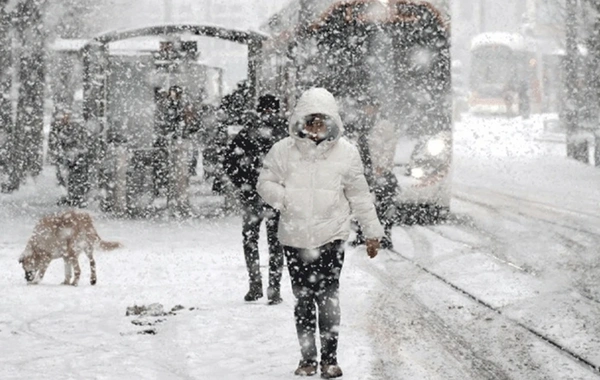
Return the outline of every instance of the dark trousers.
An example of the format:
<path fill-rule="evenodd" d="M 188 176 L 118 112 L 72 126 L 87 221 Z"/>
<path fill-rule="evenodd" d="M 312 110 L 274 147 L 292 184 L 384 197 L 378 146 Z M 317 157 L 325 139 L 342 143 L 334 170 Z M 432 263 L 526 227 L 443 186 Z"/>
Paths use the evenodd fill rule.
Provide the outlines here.
<path fill-rule="evenodd" d="M 168 162 L 169 158 L 169 154 L 167 149 L 164 145 L 160 145 L 155 143 L 155 149 L 153 153 L 153 164 L 152 168 L 153 172 L 153 188 L 155 196 L 159 196 L 162 191 L 167 191 L 168 187 L 168 183 L 169 167 Z M 167 144 L 162 142 L 159 144 Z"/>
<path fill-rule="evenodd" d="M 312 250 L 301 249 L 285 246 L 284 249 L 294 294 L 296 298 L 295 313 L 295 322 L 303 360 L 309 362 L 317 362 L 317 351 L 315 339 L 317 320 L 319 328 L 321 347 L 321 361 L 330 364 L 337 364 L 338 331 L 340 323 L 341 313 L 339 302 L 339 281 L 344 259 L 344 243 L 341 239 Z"/>
<path fill-rule="evenodd" d="M 69 171 L 67 181 L 67 188 L 68 196 L 66 201 L 69 205 L 76 206 L 81 206 L 85 203 L 87 195 L 91 186 L 89 180 L 89 170 L 90 158 L 84 155 L 78 155 L 75 160 L 68 163 L 68 169 Z"/>
<path fill-rule="evenodd" d="M 272 290 L 279 291 L 284 261 L 282 248 L 277 237 L 279 217 L 279 213 L 274 209 L 267 205 L 245 205 L 243 212 L 243 243 L 245 258 L 251 286 L 260 286 L 262 289 L 262 279 L 260 271 L 260 265 L 258 245 L 260 226 L 264 218 L 266 225 L 269 256 L 269 286 Z"/>

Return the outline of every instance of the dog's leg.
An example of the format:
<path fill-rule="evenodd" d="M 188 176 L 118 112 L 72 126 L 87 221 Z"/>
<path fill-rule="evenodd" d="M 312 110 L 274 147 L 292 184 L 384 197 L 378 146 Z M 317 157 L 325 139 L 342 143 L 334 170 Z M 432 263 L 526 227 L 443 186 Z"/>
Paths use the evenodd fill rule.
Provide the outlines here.
<path fill-rule="evenodd" d="M 73 241 L 69 240 L 67 242 L 67 255 L 68 259 L 72 266 L 74 271 L 73 281 L 72 281 L 71 285 L 76 286 L 78 285 L 78 282 L 80 278 L 81 272 L 81 270 L 78 259 L 77 254 L 73 246 Z"/>
<path fill-rule="evenodd" d="M 36 253 L 40 258 L 40 262 L 38 270 L 35 275 L 34 280 L 31 282 L 34 284 L 38 284 L 43 278 L 48 267 L 50 263 L 51 259 L 47 259 L 40 254 Z"/>
<path fill-rule="evenodd" d="M 78 285 L 78 282 L 80 278 L 81 272 L 81 270 L 77 256 L 70 257 L 70 261 L 74 271 L 73 281 L 72 281 L 71 285 L 76 286 Z"/>
<path fill-rule="evenodd" d="M 90 269 L 91 273 L 90 282 L 91 285 L 95 285 L 97 281 L 96 272 L 96 264 L 93 255 L 93 245 L 89 244 L 86 248 L 85 252 L 87 257 L 88 257 L 90 264 Z"/>
<path fill-rule="evenodd" d="M 50 264 L 45 261 L 41 264 L 39 271 L 37 272 L 33 281 L 33 283 L 38 284 L 42 280 L 49 265 Z"/>
<path fill-rule="evenodd" d="M 71 284 L 72 272 L 72 266 L 69 260 L 66 256 L 63 256 L 64 268 L 65 277 L 63 282 L 61 283 L 64 285 L 69 285 Z"/>

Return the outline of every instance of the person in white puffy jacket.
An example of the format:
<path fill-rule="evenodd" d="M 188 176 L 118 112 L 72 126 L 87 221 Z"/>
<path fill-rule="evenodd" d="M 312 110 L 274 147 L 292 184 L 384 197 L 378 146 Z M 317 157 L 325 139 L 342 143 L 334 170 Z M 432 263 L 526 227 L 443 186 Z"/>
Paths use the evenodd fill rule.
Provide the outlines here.
<path fill-rule="evenodd" d="M 257 187 L 258 193 L 269 204 L 280 211 L 278 237 L 284 249 L 296 302 L 295 311 L 296 328 L 301 349 L 302 358 L 295 373 L 299 375 L 315 375 L 317 368 L 317 352 L 315 337 L 318 316 L 321 344 L 321 371 L 324 378 L 340 377 L 343 373 L 337 362 L 337 347 L 340 318 L 339 295 L 339 280 L 344 258 L 344 245 L 349 235 L 352 214 L 360 223 L 367 241 L 367 253 L 372 258 L 377 255 L 383 230 L 376 214 L 372 196 L 365 178 L 361 159 L 357 148 L 342 136 L 343 126 L 334 96 L 325 89 L 314 88 L 305 92 L 299 99 L 290 121 L 290 136 L 275 144 L 264 159 Z"/>

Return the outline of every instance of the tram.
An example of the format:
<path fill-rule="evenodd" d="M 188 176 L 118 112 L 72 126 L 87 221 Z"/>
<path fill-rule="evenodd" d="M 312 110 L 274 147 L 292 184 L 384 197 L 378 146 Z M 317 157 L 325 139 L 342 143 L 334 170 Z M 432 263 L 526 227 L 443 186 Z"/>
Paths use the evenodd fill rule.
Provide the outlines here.
<path fill-rule="evenodd" d="M 470 91 L 469 106 L 471 112 L 479 114 L 501 114 L 511 116 L 521 115 L 526 116 L 530 113 L 533 87 L 536 83 L 536 67 L 538 63 L 535 54 L 535 47 L 521 35 L 516 33 L 494 32 L 478 34 L 472 40 L 470 49 L 471 61 L 471 68 L 469 82 Z"/>
<path fill-rule="evenodd" d="M 264 44 L 259 81 L 260 91 L 276 93 L 290 112 L 299 93 L 313 86 L 325 87 L 338 98 L 345 125 L 351 126 L 361 119 L 361 99 L 375 99 L 378 105 L 378 117 L 394 123 L 397 142 L 394 172 L 400 184 L 396 198 L 402 217 L 409 222 L 420 218 L 437 219 L 449 213 L 452 170 L 452 108 L 449 15 L 442 2 L 405 1 L 401 0 L 308 1 L 293 1 L 261 28 L 273 37 Z"/>

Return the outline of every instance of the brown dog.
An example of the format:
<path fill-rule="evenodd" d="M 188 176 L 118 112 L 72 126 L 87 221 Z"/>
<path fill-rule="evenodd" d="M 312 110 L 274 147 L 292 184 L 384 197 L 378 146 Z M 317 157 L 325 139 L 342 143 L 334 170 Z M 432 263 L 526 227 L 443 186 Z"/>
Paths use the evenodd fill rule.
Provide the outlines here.
<path fill-rule="evenodd" d="M 91 276 L 90 282 L 93 286 L 96 282 L 96 269 L 92 251 L 96 245 L 103 250 L 112 250 L 122 247 L 119 242 L 106 242 L 101 239 L 94 228 L 91 216 L 87 213 L 71 211 L 44 217 L 37 223 L 24 251 L 19 259 L 25 272 L 26 282 L 36 284 L 41 281 L 51 261 L 60 258 L 64 259 L 65 277 L 63 284 L 77 286 L 81 272 L 78 259 L 79 254 L 85 252 L 90 262 Z M 71 278 L 74 270 L 74 277 Z"/>

